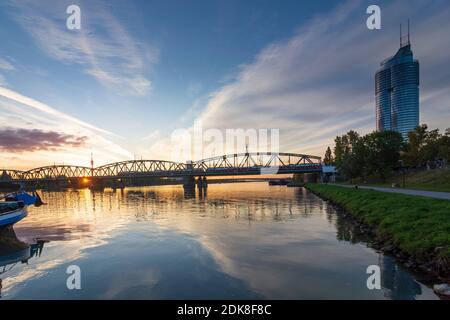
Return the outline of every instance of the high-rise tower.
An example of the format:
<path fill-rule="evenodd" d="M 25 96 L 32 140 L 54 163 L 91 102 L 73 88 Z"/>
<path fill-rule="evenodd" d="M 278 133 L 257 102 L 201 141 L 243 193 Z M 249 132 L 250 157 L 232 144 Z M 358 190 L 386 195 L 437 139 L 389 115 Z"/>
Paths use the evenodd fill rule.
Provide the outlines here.
<path fill-rule="evenodd" d="M 394 56 L 385 60 L 381 63 L 381 67 L 377 72 L 375 76 L 376 112 L 376 125 L 377 131 L 396 131 L 401 133 L 404 139 L 407 139 L 408 132 L 413 131 L 419 124 L 419 62 L 414 59 L 411 48 L 409 30 L 409 22 L 407 40 L 405 40 L 400 30 L 400 48 Z"/>

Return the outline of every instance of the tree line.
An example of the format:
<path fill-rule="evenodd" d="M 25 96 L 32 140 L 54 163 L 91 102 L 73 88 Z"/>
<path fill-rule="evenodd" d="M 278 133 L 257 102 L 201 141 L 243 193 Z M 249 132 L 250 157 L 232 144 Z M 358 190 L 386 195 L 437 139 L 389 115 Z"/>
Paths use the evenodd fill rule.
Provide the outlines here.
<path fill-rule="evenodd" d="M 407 141 L 403 140 L 400 133 L 392 131 L 374 132 L 361 136 L 357 132 L 352 130 L 341 136 L 335 138 L 335 144 L 333 152 L 329 146 L 325 152 L 324 161 L 325 165 L 335 165 L 339 173 L 349 179 L 360 178 L 365 179 L 373 177 L 378 178 L 384 181 L 396 171 L 402 168 L 411 168 L 420 169 L 429 166 L 440 166 L 445 165 L 450 162 L 450 127 L 442 135 L 438 129 L 430 130 L 425 124 L 417 127 L 414 131 L 409 133 Z"/>

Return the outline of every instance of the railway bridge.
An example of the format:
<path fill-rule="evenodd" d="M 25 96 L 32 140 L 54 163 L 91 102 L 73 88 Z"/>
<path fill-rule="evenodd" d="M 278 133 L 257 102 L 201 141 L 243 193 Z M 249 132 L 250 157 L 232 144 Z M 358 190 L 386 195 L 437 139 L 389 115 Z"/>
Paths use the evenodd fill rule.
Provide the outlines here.
<path fill-rule="evenodd" d="M 236 176 L 270 174 L 322 173 L 322 165 L 320 157 L 302 154 L 290 153 L 251 153 L 247 152 L 220 156 L 194 161 L 189 161 L 185 163 L 159 160 L 136 160 L 117 162 L 97 167 L 89 167 L 69 165 L 56 165 L 40 167 L 25 171 L 4 169 L 0 171 L 3 178 L 7 177 L 12 181 L 29 185 L 44 183 L 84 183 L 105 184 L 119 184 L 126 179 L 175 178 L 182 178 L 185 186 L 195 183 L 195 177 L 225 176 Z"/>

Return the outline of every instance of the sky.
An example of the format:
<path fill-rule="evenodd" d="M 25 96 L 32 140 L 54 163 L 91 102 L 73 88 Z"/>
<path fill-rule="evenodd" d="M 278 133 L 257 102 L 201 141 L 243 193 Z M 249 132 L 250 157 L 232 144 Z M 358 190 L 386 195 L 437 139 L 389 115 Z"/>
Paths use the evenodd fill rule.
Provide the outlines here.
<path fill-rule="evenodd" d="M 353 129 L 361 133 L 372 132 L 375 127 L 374 75 L 381 62 L 395 53 L 399 46 L 399 24 L 410 19 L 412 49 L 420 64 L 420 122 L 444 130 L 450 126 L 450 67 L 450 43 L 447 36 L 450 31 L 450 3 L 445 0 L 416 0 L 378 1 L 381 11 L 381 30 L 368 30 L 366 8 L 373 3 L 361 0 L 340 1 L 206 0 L 122 1 L 30 0 L 16 1 L 2 0 L 0 6 L 0 168 L 25 169 L 62 163 L 89 166 L 92 152 L 96 165 L 131 159 L 156 159 L 177 161 L 198 160 L 177 158 L 173 153 L 174 132 L 183 128 L 188 133 L 199 123 L 203 129 L 279 129 L 279 151 L 323 156 L 326 146 L 333 146 L 334 137 Z M 81 9 L 81 30 L 69 30 L 66 25 L 67 7 L 74 4 Z M 202 157 L 219 156 L 228 150 L 212 148 Z"/>

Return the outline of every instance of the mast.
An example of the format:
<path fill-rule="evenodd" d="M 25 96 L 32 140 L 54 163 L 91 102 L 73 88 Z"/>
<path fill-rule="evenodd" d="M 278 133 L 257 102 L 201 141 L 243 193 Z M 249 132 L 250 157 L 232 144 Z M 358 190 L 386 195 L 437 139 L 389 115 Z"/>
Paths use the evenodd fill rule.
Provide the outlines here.
<path fill-rule="evenodd" d="M 410 45 L 410 21 L 408 18 L 408 45 Z"/>

